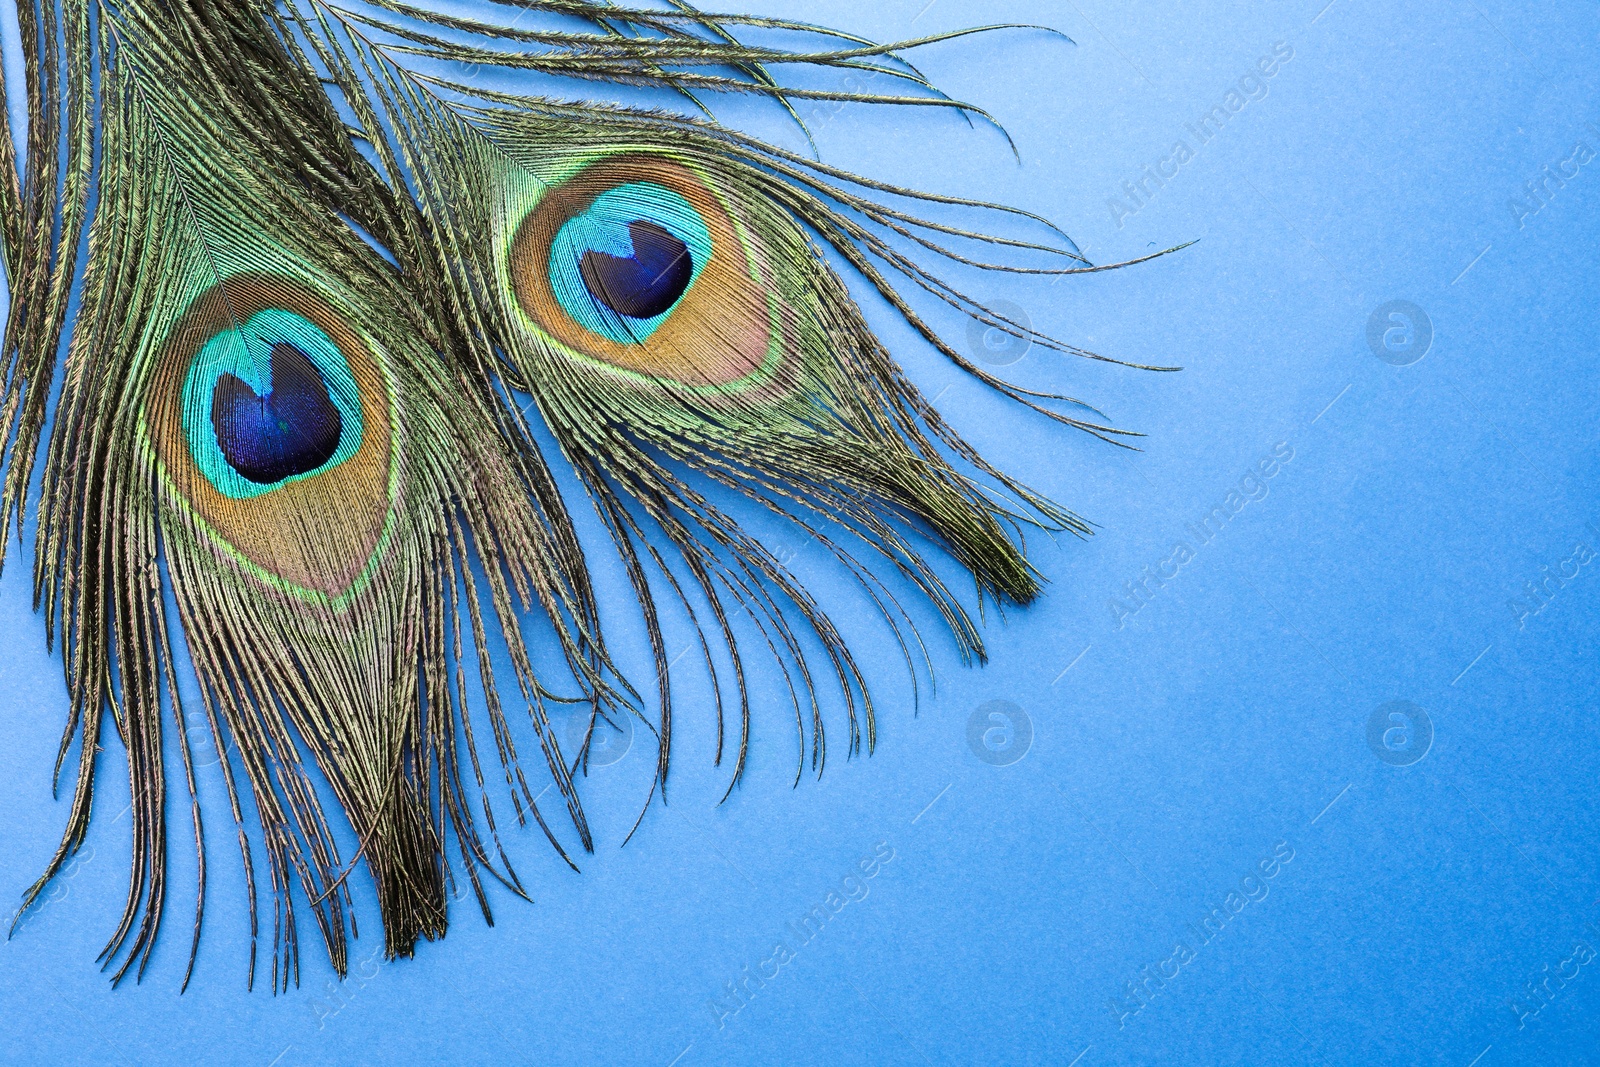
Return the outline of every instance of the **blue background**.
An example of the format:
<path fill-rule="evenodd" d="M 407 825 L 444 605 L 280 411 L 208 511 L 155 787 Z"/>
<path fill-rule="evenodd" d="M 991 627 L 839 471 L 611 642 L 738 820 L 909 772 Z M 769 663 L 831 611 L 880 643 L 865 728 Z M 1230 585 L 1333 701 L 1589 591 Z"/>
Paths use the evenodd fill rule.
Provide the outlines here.
<path fill-rule="evenodd" d="M 1600 960 L 1538 1002 L 1525 990 L 1600 938 L 1596 700 L 1600 560 L 1581 568 L 1536 615 L 1511 606 L 1583 544 L 1600 549 L 1600 377 L 1595 371 L 1599 159 L 1530 211 L 1525 186 L 1584 142 L 1600 152 L 1600 12 L 1590 3 L 1493 0 L 996 0 L 744 2 L 728 6 L 808 18 L 885 40 L 1001 20 L 1047 23 L 1075 39 L 1012 31 L 933 46 L 915 59 L 942 89 L 989 109 L 1017 141 L 1020 167 L 995 131 L 942 112 L 803 105 L 827 161 L 909 185 L 1006 201 L 1058 219 L 1098 263 L 1199 239 L 1186 251 L 1140 267 L 1060 281 L 953 274 L 979 297 L 1014 301 L 1043 330 L 1108 355 L 1187 368 L 1162 376 L 1031 351 L 1004 372 L 1020 383 L 1081 395 L 1147 439 L 1125 452 L 1014 409 L 922 346 L 873 299 L 864 304 L 914 378 L 985 454 L 1100 525 L 1092 541 L 1031 539 L 1030 555 L 1052 584 L 1037 606 L 990 619 L 991 664 L 967 670 L 924 610 L 939 687 L 918 704 L 884 630 L 803 543 L 787 548 L 862 648 L 880 705 L 877 755 L 846 761 L 837 704 L 826 774 L 792 788 L 796 738 L 768 670 L 748 777 L 724 805 L 703 678 L 685 669 L 671 798 L 619 849 L 649 785 L 645 738 L 583 785 L 599 847 L 577 876 L 556 861 L 536 830 L 509 834 L 534 905 L 497 895 L 493 930 L 461 900 L 448 939 L 386 964 L 370 906 L 351 979 L 337 988 L 310 930 L 298 989 L 245 992 L 244 892 L 214 772 L 206 780 L 212 884 L 196 981 L 179 997 L 193 889 L 186 827 L 175 823 L 171 910 L 148 977 L 114 991 L 92 963 L 122 908 L 128 858 L 125 763 L 110 744 L 89 846 L 0 952 L 0 1060 L 60 1064 L 902 1064 L 1536 1064 L 1600 1062 Z M 0 890 L 15 899 L 50 858 L 67 812 L 48 782 L 67 699 L 30 607 L 31 527 L 0 582 L 0 718 Z M 1134 615 L 1110 607 L 1281 443 L 1294 457 Z M 881 844 L 894 855 L 788 964 L 741 1003 L 726 990 Z M 1431 350 L 1406 367 L 1378 359 L 1365 339 L 1370 315 L 1389 300 L 1411 300 L 1432 320 Z M 1011 701 L 1032 724 L 1031 749 L 1009 767 L 980 762 L 968 742 L 968 718 L 987 701 Z M 1420 761 L 1397 767 L 1368 746 L 1368 717 L 1394 699 L 1423 708 L 1434 734 Z M 1207 144 L 1185 132 L 1281 42 L 1294 54 Z M 1292 855 L 1207 945 L 1192 930 L 1275 851 Z M 1194 155 L 1134 212 L 1107 205 L 1183 139 Z M 770 103 L 733 101 L 723 117 L 796 148 L 804 144 Z M 1128 999 L 1183 940 L 1194 958 Z M 624 587 L 596 551 L 602 582 L 620 598 Z"/>

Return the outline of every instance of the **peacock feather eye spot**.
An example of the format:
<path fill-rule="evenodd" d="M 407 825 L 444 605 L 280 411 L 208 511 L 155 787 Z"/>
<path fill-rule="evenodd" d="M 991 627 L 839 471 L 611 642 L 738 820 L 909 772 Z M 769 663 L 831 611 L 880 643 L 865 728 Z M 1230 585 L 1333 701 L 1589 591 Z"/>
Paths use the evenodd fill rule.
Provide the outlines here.
<path fill-rule="evenodd" d="M 351 293 L 313 289 L 285 270 L 237 272 L 194 295 L 168 330 L 149 377 L 137 426 L 141 443 L 156 465 L 163 503 L 191 524 L 191 532 L 250 577 L 290 596 L 346 605 L 390 542 L 403 483 L 403 437 L 395 431 L 401 405 L 393 359 L 368 328 L 368 310 Z"/>
<path fill-rule="evenodd" d="M 710 231 L 697 209 L 681 194 L 653 181 L 636 181 L 619 184 L 595 196 L 582 211 L 567 220 L 556 232 L 549 253 L 550 286 L 563 309 L 583 328 L 619 344 L 643 344 L 671 316 L 714 256 Z"/>
<path fill-rule="evenodd" d="M 227 498 L 247 499 L 338 466 L 360 449 L 363 429 L 359 390 L 343 353 L 329 335 L 303 315 L 269 307 L 214 333 L 198 350 L 189 366 L 183 389 L 183 425 L 191 454 L 207 481 Z"/>
<path fill-rule="evenodd" d="M 338 450 L 343 422 L 324 379 L 307 355 L 291 342 L 281 342 L 273 346 L 269 358 L 271 389 L 261 396 L 250 385 L 230 371 L 220 374 L 213 389 L 211 418 L 219 449 L 231 467 L 250 482 L 266 486 L 321 468 Z"/>
<path fill-rule="evenodd" d="M 603 364 L 628 373 L 718 393 L 770 380 L 782 361 L 782 295 L 771 288 L 770 256 L 762 238 L 715 186 L 716 178 L 663 154 L 629 152 L 586 161 L 558 182 L 521 192 L 503 230 L 504 276 L 519 324 L 551 342 L 558 358 Z"/>

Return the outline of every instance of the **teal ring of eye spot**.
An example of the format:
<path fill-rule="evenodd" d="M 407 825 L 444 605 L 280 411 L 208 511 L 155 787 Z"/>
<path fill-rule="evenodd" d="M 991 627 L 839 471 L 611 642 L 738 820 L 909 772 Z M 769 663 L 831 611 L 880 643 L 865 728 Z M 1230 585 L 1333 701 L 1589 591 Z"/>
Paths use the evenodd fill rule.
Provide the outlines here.
<path fill-rule="evenodd" d="M 568 220 L 555 235 L 549 256 L 551 289 L 568 316 L 586 329 L 618 344 L 641 344 L 669 319 L 713 256 L 711 233 L 695 207 L 682 195 L 654 182 L 633 182 L 617 186 L 595 198 L 586 211 Z M 587 253 L 627 259 L 637 254 L 631 227 L 642 222 L 664 231 L 686 248 L 692 264 L 688 283 L 670 308 L 652 316 L 639 318 L 624 315 L 597 298 L 584 278 L 583 263 Z"/>
<path fill-rule="evenodd" d="M 363 434 L 360 394 L 345 357 L 329 336 L 309 319 L 289 311 L 271 308 L 255 313 L 238 328 L 230 326 L 212 336 L 195 355 L 186 374 L 182 394 L 182 424 L 190 454 L 210 484 L 225 497 L 236 500 L 256 497 L 291 483 L 313 477 L 342 464 L 359 450 Z M 273 391 L 272 352 L 281 345 L 290 345 L 305 357 L 320 376 L 329 400 L 339 416 L 339 439 L 333 454 L 317 468 L 264 485 L 244 477 L 226 458 L 213 421 L 213 408 L 219 380 L 231 374 L 262 398 Z"/>

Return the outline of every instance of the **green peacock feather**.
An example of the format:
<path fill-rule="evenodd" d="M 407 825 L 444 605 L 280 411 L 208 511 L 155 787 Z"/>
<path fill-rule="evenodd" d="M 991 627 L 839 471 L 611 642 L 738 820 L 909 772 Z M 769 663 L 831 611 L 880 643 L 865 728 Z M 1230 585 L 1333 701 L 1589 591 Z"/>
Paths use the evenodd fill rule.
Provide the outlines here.
<path fill-rule="evenodd" d="M 1086 356 L 964 297 L 901 248 L 998 270 L 1064 274 L 1095 270 L 1070 245 L 995 238 L 925 220 L 893 204 L 921 201 L 1009 210 L 868 181 L 722 128 L 703 109 L 706 92 L 846 100 L 982 111 L 938 95 L 900 53 L 943 36 L 885 46 L 790 20 L 702 14 L 680 0 L 646 11 L 586 0 L 495 0 L 496 22 L 448 16 L 396 1 L 47 0 L 19 6 L 29 111 L 26 172 L 0 159 L 0 239 L 12 296 L 4 343 L 5 512 L 22 528 L 36 454 L 50 427 L 37 502 L 35 588 L 52 640 L 59 629 L 71 709 L 60 758 L 78 741 L 77 785 L 62 843 L 24 909 L 85 839 L 106 721 L 128 748 L 135 863 L 126 911 L 104 954 L 119 976 L 147 962 L 164 910 L 169 789 L 162 746 L 177 737 L 201 867 L 189 967 L 199 942 L 206 877 L 200 804 L 173 664 L 170 597 L 202 696 L 227 787 L 255 922 L 256 876 L 264 865 L 274 904 L 272 985 L 298 974 L 298 917 L 310 913 L 340 974 L 355 925 L 346 874 L 360 862 L 372 873 L 391 957 L 445 932 L 449 882 L 466 877 L 488 917 L 483 874 L 523 891 L 499 844 L 471 724 L 487 721 L 518 821 L 533 817 L 560 851 L 521 769 L 490 647 L 503 649 L 551 775 L 584 848 L 592 847 L 575 784 L 588 744 L 563 753 L 546 712 L 551 700 L 586 706 L 592 723 L 648 707 L 611 665 L 579 540 L 525 409 L 549 432 L 624 561 L 656 664 L 657 787 L 666 788 L 674 704 L 659 595 L 695 614 L 693 589 L 733 669 L 718 681 L 712 639 L 700 637 L 722 724 L 725 690 L 737 699 L 737 737 L 719 734 L 718 763 L 731 753 L 730 791 L 745 767 L 752 699 L 740 650 L 742 614 L 783 667 L 808 762 L 820 772 L 825 752 L 818 678 L 804 651 L 815 638 L 849 714 L 849 751 L 874 745 L 873 705 L 855 657 L 819 602 L 710 489 L 731 490 L 820 540 L 879 605 L 910 666 L 916 629 L 864 549 L 934 606 L 968 659 L 984 656 L 979 626 L 918 543 L 929 536 L 974 577 L 979 601 L 1029 603 L 1042 585 L 1019 545 L 1024 525 L 1089 534 L 1089 525 L 992 468 L 951 429 L 901 372 L 822 251 L 828 246 L 950 360 L 1024 406 L 1113 441 L 1124 435 L 1076 402 L 1007 385 L 950 348 L 895 287 L 908 283 L 986 324 L 1064 353 Z M 704 118 L 493 91 L 438 73 L 465 65 L 677 90 Z M 794 62 L 871 72 L 906 83 L 905 96 L 784 89 L 769 71 Z M 742 44 L 734 31 L 821 37 L 829 49 L 802 53 Z M 1057 259 L 1055 265 L 984 264 L 951 246 L 964 242 Z M 516 28 L 528 12 L 582 28 Z M 480 697 L 470 696 L 463 661 L 476 655 Z M 559 664 L 560 685 L 546 686 L 534 663 Z M 63 336 L 61 394 L 49 396 Z"/>

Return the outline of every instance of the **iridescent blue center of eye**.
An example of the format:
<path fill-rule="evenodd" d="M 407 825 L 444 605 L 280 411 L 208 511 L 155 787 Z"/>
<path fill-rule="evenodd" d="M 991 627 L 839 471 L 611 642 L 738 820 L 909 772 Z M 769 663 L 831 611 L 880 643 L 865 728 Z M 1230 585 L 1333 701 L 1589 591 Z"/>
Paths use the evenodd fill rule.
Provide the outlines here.
<path fill-rule="evenodd" d="M 221 373 L 213 388 L 211 419 L 218 446 L 231 467 L 251 483 L 269 485 L 320 468 L 337 451 L 343 423 L 322 376 L 304 352 L 290 342 L 275 344 L 269 356 L 271 389 L 263 396 L 234 373 Z"/>
<path fill-rule="evenodd" d="M 359 393 L 344 356 L 325 332 L 300 314 L 270 308 L 252 315 L 241 327 L 219 331 L 197 352 L 186 377 L 183 395 L 183 423 L 191 454 L 207 479 L 220 492 L 233 499 L 250 498 L 335 467 L 358 451 L 363 433 Z"/>
<path fill-rule="evenodd" d="M 633 221 L 629 225 L 633 253 L 626 258 L 594 250 L 585 251 L 580 260 L 580 273 L 590 294 L 610 309 L 630 318 L 649 319 L 670 310 L 688 289 L 694 275 L 694 262 L 687 244 L 659 225 L 648 221 Z"/>
<path fill-rule="evenodd" d="M 587 329 L 619 344 L 639 344 L 649 338 L 668 318 L 694 284 L 713 254 L 710 233 L 703 219 L 687 199 L 664 186 L 649 181 L 622 184 L 598 196 L 583 213 L 567 221 L 556 234 L 550 253 L 551 286 L 558 300 L 572 318 Z"/>

